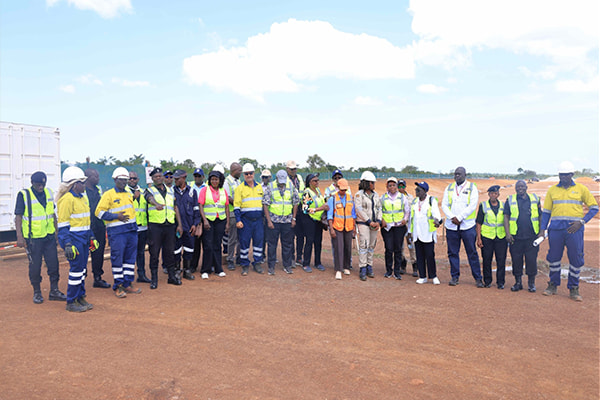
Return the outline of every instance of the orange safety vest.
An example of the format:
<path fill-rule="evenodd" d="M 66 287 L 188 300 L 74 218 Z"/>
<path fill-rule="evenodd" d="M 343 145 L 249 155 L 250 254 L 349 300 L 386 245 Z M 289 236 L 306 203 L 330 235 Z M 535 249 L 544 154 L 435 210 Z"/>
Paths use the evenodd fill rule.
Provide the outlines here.
<path fill-rule="evenodd" d="M 338 231 L 345 231 L 349 232 L 354 230 L 355 222 L 352 216 L 353 200 L 351 195 L 346 194 L 346 203 L 345 208 L 341 200 L 339 195 L 340 194 L 336 192 L 334 199 L 334 216 L 332 224 L 333 228 Z"/>

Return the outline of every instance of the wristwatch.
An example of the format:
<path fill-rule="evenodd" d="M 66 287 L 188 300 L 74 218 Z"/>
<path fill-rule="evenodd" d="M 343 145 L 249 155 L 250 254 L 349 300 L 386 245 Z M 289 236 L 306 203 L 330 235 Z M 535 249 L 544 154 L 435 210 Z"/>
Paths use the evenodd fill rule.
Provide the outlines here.
<path fill-rule="evenodd" d="M 583 219 L 581 219 L 579 220 L 582 225 L 585 225 L 585 220 Z"/>

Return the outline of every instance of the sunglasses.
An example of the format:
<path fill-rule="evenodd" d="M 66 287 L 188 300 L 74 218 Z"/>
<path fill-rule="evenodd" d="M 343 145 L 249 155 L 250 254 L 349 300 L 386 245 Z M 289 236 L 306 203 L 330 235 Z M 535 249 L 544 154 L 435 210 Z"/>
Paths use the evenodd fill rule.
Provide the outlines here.
<path fill-rule="evenodd" d="M 244 172 L 244 175 L 249 176 L 249 175 L 253 175 L 255 173 L 251 172 Z"/>

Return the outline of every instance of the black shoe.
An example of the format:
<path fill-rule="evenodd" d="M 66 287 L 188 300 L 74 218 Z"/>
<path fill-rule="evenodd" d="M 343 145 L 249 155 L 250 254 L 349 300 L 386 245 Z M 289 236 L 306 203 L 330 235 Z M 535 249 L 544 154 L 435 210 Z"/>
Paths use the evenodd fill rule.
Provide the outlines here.
<path fill-rule="evenodd" d="M 164 274 L 168 274 L 168 269 L 165 267 L 162 268 Z"/>
<path fill-rule="evenodd" d="M 394 274 L 394 278 L 397 280 L 402 280 L 402 276 L 399 274 L 395 275 Z"/>
<path fill-rule="evenodd" d="M 459 285 L 459 279 L 457 278 L 452 278 L 450 282 L 449 281 L 449 286 L 455 286 Z"/>
<path fill-rule="evenodd" d="M 153 281 L 146 276 L 145 272 L 138 272 L 138 276 L 137 281 L 139 283 L 150 283 Z"/>
<path fill-rule="evenodd" d="M 228 264 L 227 266 L 228 270 L 233 271 L 236 269 L 235 265 L 233 264 Z"/>
<path fill-rule="evenodd" d="M 392 274 L 388 272 L 387 272 L 384 274 L 384 278 L 391 278 L 392 276 Z"/>
<path fill-rule="evenodd" d="M 359 277 L 361 281 L 366 281 L 367 279 L 367 271 L 366 273 L 367 268 L 365 267 L 360 267 L 359 272 Z"/>
<path fill-rule="evenodd" d="M 486 283 L 485 285 L 484 283 L 484 288 L 491 288 L 492 284 L 490 283 Z"/>
<path fill-rule="evenodd" d="M 528 287 L 528 291 L 532 293 L 535 293 L 536 292 L 536 288 L 535 285 L 531 284 L 529 284 Z"/>
<path fill-rule="evenodd" d="M 247 276 L 248 274 L 249 267 L 245 266 L 243 266 L 242 269 L 241 275 L 243 276 Z"/>
<path fill-rule="evenodd" d="M 58 289 L 54 289 L 49 292 L 49 300 L 56 301 L 66 301 L 66 295 L 59 290 Z"/>
<path fill-rule="evenodd" d="M 155 281 L 151 281 L 150 285 L 150 289 L 157 289 L 157 282 Z"/>
<path fill-rule="evenodd" d="M 168 278 L 167 282 L 168 284 L 177 285 L 177 286 L 182 285 L 182 283 L 180 279 L 176 276 L 172 276 L 174 277 Z"/>
<path fill-rule="evenodd" d="M 523 289 L 523 287 L 521 283 L 516 283 L 511 287 L 511 291 L 515 292 L 519 291 Z"/>
<path fill-rule="evenodd" d="M 112 286 L 104 280 L 102 279 L 96 279 L 95 281 L 94 279 L 93 287 L 96 288 L 109 288 Z"/>
<path fill-rule="evenodd" d="M 85 306 L 78 303 L 80 302 L 75 301 L 72 303 L 68 303 L 66 306 L 66 310 L 72 312 L 84 312 L 88 310 L 87 306 Z"/>
<path fill-rule="evenodd" d="M 483 284 L 482 280 L 477 280 L 476 283 L 476 287 L 479 288 L 484 288 L 484 284 Z"/>
<path fill-rule="evenodd" d="M 261 266 L 259 265 L 261 264 L 257 264 L 253 266 L 254 271 L 260 274 L 263 274 L 264 272 Z"/>
<path fill-rule="evenodd" d="M 41 291 L 35 291 L 33 295 L 33 302 L 36 304 L 42 304 L 44 301 L 44 299 L 42 295 Z"/>
<path fill-rule="evenodd" d="M 375 277 L 373 271 L 372 267 L 371 265 L 367 265 L 367 275 L 369 278 L 373 278 Z"/>
<path fill-rule="evenodd" d="M 399 270 L 399 274 L 403 275 L 404 274 L 406 273 L 406 267 L 401 267 Z"/>
<path fill-rule="evenodd" d="M 418 271 L 413 271 L 412 274 L 413 277 L 419 277 L 419 275 Z"/>
<path fill-rule="evenodd" d="M 504 284 L 497 284 L 497 288 L 501 290 L 504 289 Z"/>
<path fill-rule="evenodd" d="M 190 270 L 185 270 L 183 273 L 183 278 L 187 280 L 194 280 L 195 278 L 195 277 Z"/>

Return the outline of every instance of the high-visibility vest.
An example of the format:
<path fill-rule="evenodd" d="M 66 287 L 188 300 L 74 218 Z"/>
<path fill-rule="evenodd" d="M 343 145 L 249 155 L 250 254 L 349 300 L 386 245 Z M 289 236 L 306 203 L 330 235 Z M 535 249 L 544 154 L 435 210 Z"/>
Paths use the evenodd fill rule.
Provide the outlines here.
<path fill-rule="evenodd" d="M 405 198 L 403 194 L 399 193 L 394 201 L 392 201 L 387 192 L 382 196 L 382 216 L 383 220 L 387 223 L 393 223 L 402 221 L 404 217 L 404 204 Z"/>
<path fill-rule="evenodd" d="M 308 193 L 312 199 L 313 201 L 313 205 L 308 209 L 315 209 L 321 207 L 325 202 L 325 201 L 318 187 L 316 193 L 312 191 L 308 186 L 306 189 L 305 187 L 305 193 Z M 322 210 L 316 212 L 312 214 L 309 214 L 311 218 L 319 222 L 324 211 Z"/>
<path fill-rule="evenodd" d="M 175 223 L 174 196 L 173 189 L 165 185 L 167 191 L 165 199 L 154 186 L 147 188 L 153 195 L 156 202 L 164 206 L 163 210 L 157 210 L 155 206 L 151 204 L 148 204 L 148 222 L 161 224 L 167 221 L 170 223 Z"/>
<path fill-rule="evenodd" d="M 290 181 L 285 187 L 283 197 L 280 192 L 278 187 L 277 182 L 271 182 L 271 188 L 272 200 L 273 200 L 269 206 L 269 212 L 275 215 L 283 216 L 287 216 L 291 214 L 293 210 L 292 199 L 292 188 L 293 186 Z"/>
<path fill-rule="evenodd" d="M 75 196 L 69 191 L 57 201 L 58 217 L 58 229 L 69 227 L 69 232 L 85 232 L 90 230 L 90 210 L 88 198 L 84 196 L 79 197 Z"/>
<path fill-rule="evenodd" d="M 435 197 L 429 195 L 429 207 L 427 211 L 427 215 L 429 228 L 429 232 L 434 232 L 437 228 L 435 227 L 434 220 L 432 213 L 432 202 Z M 418 204 L 419 200 L 417 196 L 413 200 L 411 207 L 411 226 L 415 227 L 415 222 L 416 214 L 418 211 Z"/>
<path fill-rule="evenodd" d="M 239 179 L 236 180 L 233 176 L 229 175 L 228 175 L 226 179 L 226 183 L 227 181 L 230 189 L 229 197 L 232 199 L 234 198 L 234 194 L 235 190 L 240 183 L 241 183 Z M 229 209 L 230 213 L 232 213 L 234 209 L 234 207 L 231 200 L 231 202 L 229 205 Z"/>
<path fill-rule="evenodd" d="M 96 214 L 101 220 L 105 212 L 113 214 L 125 213 L 123 214 L 127 216 L 127 221 L 121 221 L 117 218 L 110 220 L 103 220 L 108 230 L 109 229 L 113 229 L 124 225 L 135 224 L 137 225 L 135 217 L 137 213 L 134 206 L 132 194 L 126 190 L 118 192 L 114 187 L 103 194 L 96 209 Z"/>
<path fill-rule="evenodd" d="M 297 189 L 299 193 L 304 191 L 305 189 L 305 185 L 304 180 L 303 180 L 301 175 L 297 174 L 296 176 L 298 180 L 299 186 Z M 293 184 L 291 185 L 295 187 L 295 186 L 292 181 L 288 175 L 288 183 Z"/>
<path fill-rule="evenodd" d="M 147 202 L 141 190 L 140 191 L 140 195 L 138 199 L 133 198 L 133 202 L 136 213 L 136 222 L 138 226 L 138 231 L 147 230 L 148 219 L 147 206 Z M 126 190 L 133 196 L 135 191 L 130 186 L 126 186 Z"/>
<path fill-rule="evenodd" d="M 346 202 L 345 207 L 340 198 L 339 192 L 336 192 L 334 199 L 334 215 L 332 223 L 333 228 L 338 231 L 343 231 L 350 232 L 354 230 L 355 222 L 354 218 L 352 216 L 352 209 L 354 204 L 352 196 L 346 193 Z"/>
<path fill-rule="evenodd" d="M 209 187 L 207 185 L 205 195 L 205 203 L 203 208 L 204 214 L 207 219 L 211 221 L 215 221 L 218 213 L 219 220 L 225 220 L 226 218 L 225 209 L 226 211 L 226 194 L 224 189 L 222 188 L 219 189 L 219 199 L 217 203 L 215 203 L 212 194 Z"/>
<path fill-rule="evenodd" d="M 449 186 L 448 191 L 448 196 L 449 208 L 453 207 L 452 206 L 453 198 L 453 193 L 455 189 L 456 185 L 455 181 Z M 476 188 L 476 186 L 471 182 L 469 182 L 470 186 L 469 187 L 469 191 L 468 196 L 467 203 L 470 203 L 471 195 L 471 194 Z M 474 210 L 465 220 L 465 221 L 472 220 L 476 218 L 476 211 L 478 210 Z"/>
<path fill-rule="evenodd" d="M 509 199 L 510 211 L 511 213 L 509 223 L 509 230 L 511 235 L 515 235 L 518 229 L 517 225 L 517 221 L 519 214 L 519 209 L 517 199 L 517 194 L 509 195 L 508 201 Z M 538 196 L 535 194 L 526 193 L 529 197 L 531 206 L 531 220 L 535 234 L 539 234 L 539 217 L 538 206 L 540 201 Z"/>
<path fill-rule="evenodd" d="M 55 233 L 55 226 L 54 222 L 55 214 L 53 196 L 52 192 L 49 188 L 44 188 L 44 194 L 46 198 L 46 207 L 44 208 L 37 199 L 31 188 L 21 190 L 25 205 L 25 209 L 22 218 L 22 227 L 23 237 L 28 239 L 43 238 L 51 234 Z M 31 200 L 31 221 L 30 218 L 30 211 L 28 207 L 27 195 L 28 193 Z M 30 223 L 31 225 L 31 238 L 29 234 Z"/>
<path fill-rule="evenodd" d="M 482 206 L 484 215 L 484 219 L 483 223 L 481 227 L 481 235 L 486 238 L 491 239 L 496 239 L 494 238 L 502 239 L 506 236 L 505 232 L 504 223 L 504 206 L 503 202 L 499 202 L 499 206 L 497 214 L 495 214 L 491 207 L 489 200 L 482 203 Z"/>

